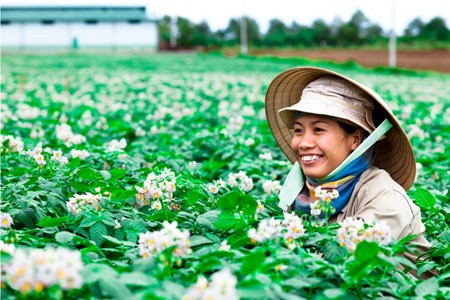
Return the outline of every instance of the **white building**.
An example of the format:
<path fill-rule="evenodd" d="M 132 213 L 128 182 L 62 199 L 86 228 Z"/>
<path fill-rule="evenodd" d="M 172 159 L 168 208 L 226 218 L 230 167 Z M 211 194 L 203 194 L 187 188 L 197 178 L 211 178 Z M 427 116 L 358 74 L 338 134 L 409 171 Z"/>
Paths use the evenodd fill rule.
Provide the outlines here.
<path fill-rule="evenodd" d="M 2 50 L 59 49 L 117 49 L 157 50 L 158 46 L 158 31 L 156 19 L 151 19 L 146 15 L 146 6 L 32 6 L 1 6 L 1 46 Z"/>

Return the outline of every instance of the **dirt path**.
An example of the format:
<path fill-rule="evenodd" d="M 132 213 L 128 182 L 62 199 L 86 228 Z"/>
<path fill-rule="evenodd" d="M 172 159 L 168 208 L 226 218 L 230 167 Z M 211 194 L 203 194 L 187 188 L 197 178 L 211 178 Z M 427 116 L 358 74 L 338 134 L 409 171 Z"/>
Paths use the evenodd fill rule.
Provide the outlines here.
<path fill-rule="evenodd" d="M 330 60 L 338 62 L 344 62 L 352 60 L 365 67 L 389 66 L 389 55 L 387 50 L 342 50 L 276 50 L 264 51 L 254 50 L 250 51 L 249 55 L 273 55 L 283 57 L 304 57 L 313 59 Z M 399 50 L 397 53 L 397 67 L 402 68 L 418 70 L 427 70 L 445 73 L 450 73 L 450 50 Z"/>

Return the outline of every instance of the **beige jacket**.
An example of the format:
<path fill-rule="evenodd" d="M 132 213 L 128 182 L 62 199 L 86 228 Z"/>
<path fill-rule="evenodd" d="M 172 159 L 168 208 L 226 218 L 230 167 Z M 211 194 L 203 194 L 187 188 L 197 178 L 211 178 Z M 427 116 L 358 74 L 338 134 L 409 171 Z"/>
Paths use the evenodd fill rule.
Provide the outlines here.
<path fill-rule="evenodd" d="M 421 220 L 421 213 L 419 207 L 413 203 L 405 191 L 399 184 L 395 182 L 385 170 L 372 166 L 362 174 L 354 189 L 349 202 L 340 213 L 333 217 L 330 222 L 339 222 L 348 217 L 360 218 L 366 222 L 371 222 L 375 220 L 384 221 L 390 226 L 393 238 L 398 240 L 410 234 L 417 234 L 416 238 L 409 243 L 419 246 L 417 249 L 420 253 L 428 250 L 431 245 L 424 236 L 425 228 Z M 404 256 L 414 262 L 417 258 L 418 254 L 404 253 Z"/>
<path fill-rule="evenodd" d="M 393 238 L 399 240 L 410 234 L 417 234 L 417 237 L 408 244 L 417 245 L 418 254 L 404 253 L 404 256 L 414 262 L 420 253 L 427 251 L 431 245 L 424 236 L 425 228 L 421 220 L 421 213 L 419 207 L 413 203 L 403 188 L 396 182 L 395 182 L 385 170 L 372 166 L 362 174 L 354 189 L 348 204 L 343 209 L 340 213 L 330 218 L 330 223 L 339 222 L 348 217 L 360 218 L 368 223 L 375 221 L 386 221 L 387 225 L 390 226 Z"/>
<path fill-rule="evenodd" d="M 404 190 L 399 184 L 395 182 L 385 170 L 373 166 L 361 174 L 362 175 L 355 187 L 348 204 L 344 208 L 341 212 L 334 217 L 331 222 L 341 221 L 347 217 L 362 218 L 365 222 L 380 221 L 385 221 L 391 228 L 393 238 L 398 240 L 410 234 L 419 234 L 413 242 L 427 249 L 430 245 L 423 235 L 425 228 L 421 220 L 421 215 L 419 207 L 413 203 Z"/>

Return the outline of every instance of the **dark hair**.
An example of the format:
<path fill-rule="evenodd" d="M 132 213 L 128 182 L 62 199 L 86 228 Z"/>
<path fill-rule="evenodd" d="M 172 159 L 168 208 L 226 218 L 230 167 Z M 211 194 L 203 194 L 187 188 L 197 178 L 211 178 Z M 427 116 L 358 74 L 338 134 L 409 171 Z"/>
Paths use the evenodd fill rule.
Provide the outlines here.
<path fill-rule="evenodd" d="M 356 132 L 361 127 L 355 126 L 347 123 L 341 122 L 343 121 L 336 120 L 336 121 L 344 130 L 347 134 L 352 134 Z M 365 130 L 361 128 L 363 133 L 363 136 L 364 138 L 368 136 L 368 134 Z"/>

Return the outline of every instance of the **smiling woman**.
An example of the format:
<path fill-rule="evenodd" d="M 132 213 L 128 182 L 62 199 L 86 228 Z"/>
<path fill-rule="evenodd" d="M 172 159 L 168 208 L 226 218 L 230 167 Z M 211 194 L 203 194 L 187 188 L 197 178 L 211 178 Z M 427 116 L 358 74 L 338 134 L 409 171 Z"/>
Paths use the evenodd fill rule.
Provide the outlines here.
<path fill-rule="evenodd" d="M 349 217 L 360 219 L 366 222 L 383 222 L 390 226 L 394 239 L 401 239 L 411 234 L 418 235 L 412 242 L 422 251 L 427 250 L 430 245 L 424 236 L 425 227 L 422 222 L 420 209 L 411 201 L 406 192 L 411 186 L 415 177 L 415 160 L 411 145 L 401 126 L 384 101 L 372 90 L 362 84 L 340 74 L 324 69 L 308 67 L 300 67 L 287 70 L 276 77 L 269 86 L 266 96 L 266 113 L 270 128 L 277 142 L 285 154 L 295 164 L 287 177 L 279 195 L 280 201 L 279 206 L 285 210 L 297 210 L 311 215 L 316 207 L 312 204 L 321 197 L 317 191 L 336 192 L 337 196 L 329 199 L 333 207 L 330 222 L 340 222 Z M 418 257 L 410 254 L 404 254 L 414 261 Z"/>

